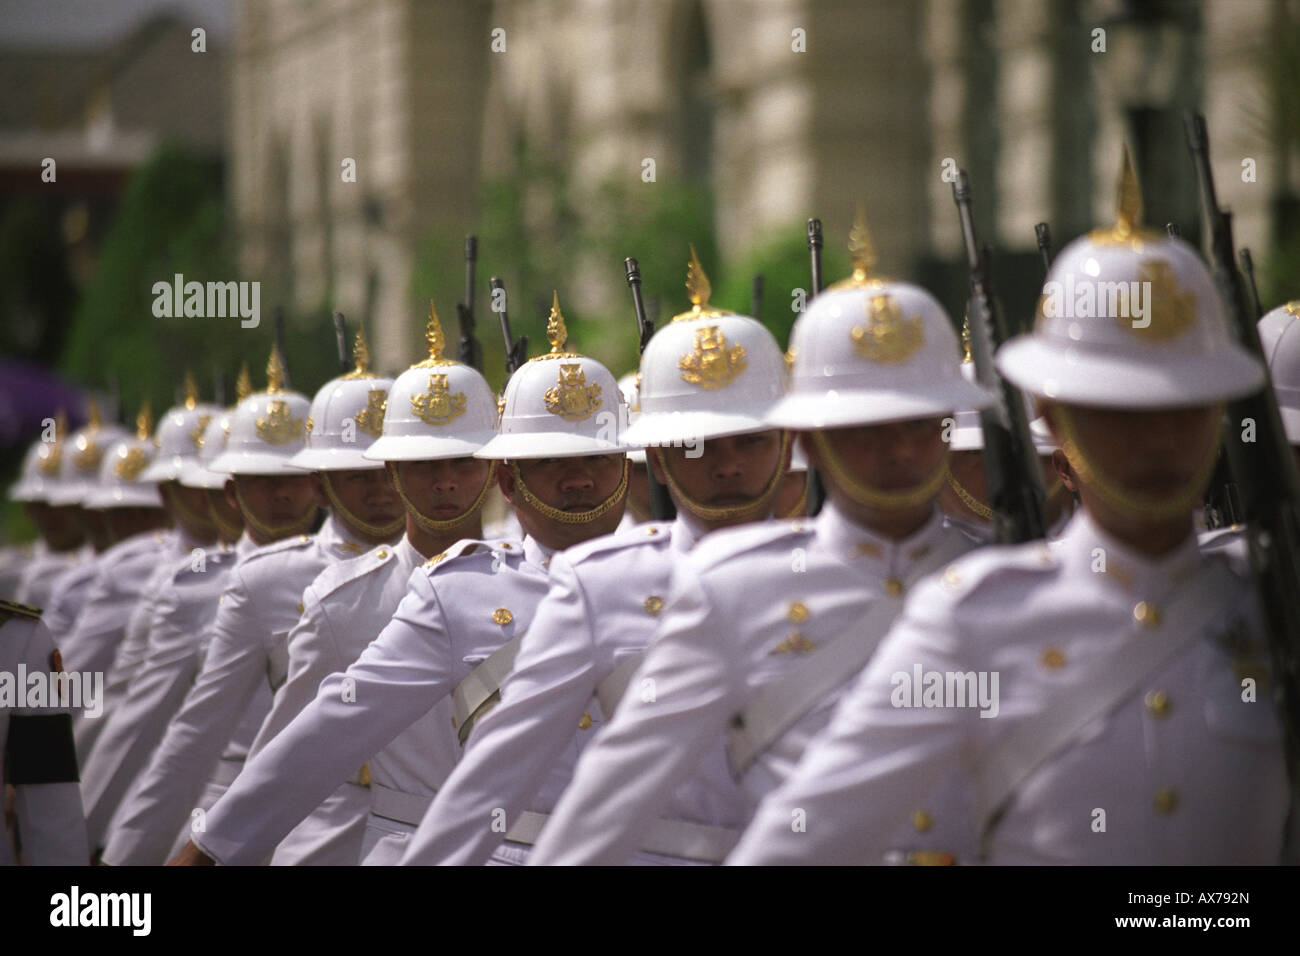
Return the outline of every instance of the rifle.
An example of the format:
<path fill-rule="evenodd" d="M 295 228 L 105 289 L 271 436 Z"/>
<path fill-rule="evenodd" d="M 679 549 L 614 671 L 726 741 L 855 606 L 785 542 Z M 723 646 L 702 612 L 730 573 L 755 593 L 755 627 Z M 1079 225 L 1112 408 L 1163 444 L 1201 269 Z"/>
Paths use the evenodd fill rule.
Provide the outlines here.
<path fill-rule="evenodd" d="M 474 315 L 474 287 L 477 241 L 475 235 L 467 235 L 465 242 L 466 275 L 464 302 L 456 304 L 461 334 L 458 350 L 458 358 L 462 363 L 480 371 L 482 367 L 482 357 L 481 344 L 476 337 L 476 325 Z"/>
<path fill-rule="evenodd" d="M 751 294 L 751 308 L 750 315 L 754 318 L 761 321 L 760 317 L 762 308 L 765 279 L 762 274 L 757 274 L 752 277 Z"/>
<path fill-rule="evenodd" d="M 340 374 L 347 374 L 352 368 L 352 363 L 348 360 L 347 349 L 347 336 L 346 321 L 343 313 L 337 311 L 332 314 L 336 340 L 336 345 Z"/>
<path fill-rule="evenodd" d="M 1168 238 L 1181 238 L 1180 230 L 1177 224 L 1171 221 L 1166 224 L 1166 232 Z"/>
<path fill-rule="evenodd" d="M 488 283 L 493 294 L 491 308 L 498 312 L 504 341 L 506 380 L 523 364 L 527 361 L 527 348 L 528 340 L 526 335 L 521 335 L 516 341 L 512 334 L 509 321 L 506 295 L 503 282 L 499 277 L 493 276 Z M 500 309 L 497 308 L 498 290 L 500 294 Z"/>
<path fill-rule="evenodd" d="M 1050 270 L 1051 258 L 1051 240 L 1049 223 L 1045 222 L 1036 223 L 1035 228 L 1037 245 L 1043 262 L 1044 273 L 1045 277 Z"/>
<path fill-rule="evenodd" d="M 822 290 L 822 274 L 821 251 L 823 243 L 821 219 L 809 218 L 806 224 L 807 240 L 810 256 L 811 292 L 810 298 L 815 297 Z M 808 516 L 817 515 L 820 511 L 825 498 L 825 486 L 814 468 L 809 467 L 807 472 L 806 501 L 806 509 Z"/>
<path fill-rule="evenodd" d="M 1278 702 L 1285 736 L 1287 764 L 1293 802 L 1300 793 L 1300 517 L 1297 513 L 1300 485 L 1293 455 L 1286 440 L 1272 383 L 1267 376 L 1260 391 L 1228 404 L 1229 419 L 1234 423 L 1250 418 L 1255 422 L 1255 441 L 1248 443 L 1230 438 L 1224 442 L 1243 506 L 1244 531 L 1279 687 Z M 1230 214 L 1219 207 L 1209 160 L 1207 129 L 1203 115 L 1188 112 L 1185 122 L 1188 143 L 1196 168 L 1202 210 L 1207 222 L 1209 257 L 1232 330 L 1238 342 L 1267 367 L 1256 323 L 1244 306 L 1245 298 L 1241 276 L 1235 266 Z"/>
<path fill-rule="evenodd" d="M 1249 293 L 1251 313 L 1256 324 L 1263 315 L 1263 311 L 1256 282 L 1252 256 L 1249 248 L 1242 247 L 1239 254 L 1242 270 L 1247 280 L 1246 288 Z"/>
<path fill-rule="evenodd" d="M 279 353 L 282 366 L 283 376 L 282 386 L 285 391 L 292 388 L 285 345 L 285 316 L 283 304 L 274 307 L 274 344 Z"/>
<path fill-rule="evenodd" d="M 994 352 L 1008 339 L 1008 328 L 995 299 L 990 271 L 988 247 L 978 244 L 971 207 L 969 181 L 966 171 L 960 169 L 952 190 L 958 210 L 969 272 L 971 296 L 968 309 L 976 382 L 997 393 L 998 403 L 980 412 L 984 441 L 983 457 L 996 536 L 1000 543 L 1019 543 L 1046 536 L 1043 510 L 1044 494 L 1041 475 L 1029 431 L 1024 401 L 1019 390 L 997 373 L 993 363 Z"/>
<path fill-rule="evenodd" d="M 638 326 L 638 347 L 639 355 L 643 355 L 645 349 L 654 334 L 654 322 L 647 317 L 641 294 L 641 278 L 638 261 L 628 256 L 625 260 L 626 280 L 632 291 L 635 318 Z M 646 472 L 652 517 L 658 520 L 673 520 L 676 516 L 676 508 L 666 488 L 656 477 L 648 462 Z"/>

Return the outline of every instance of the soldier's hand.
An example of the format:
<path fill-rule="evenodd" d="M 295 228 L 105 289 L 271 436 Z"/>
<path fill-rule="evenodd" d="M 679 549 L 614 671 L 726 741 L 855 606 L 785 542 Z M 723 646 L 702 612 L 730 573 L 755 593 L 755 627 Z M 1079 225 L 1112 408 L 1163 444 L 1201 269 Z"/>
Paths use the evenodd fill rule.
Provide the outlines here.
<path fill-rule="evenodd" d="M 169 862 L 167 866 L 215 866 L 215 861 L 198 848 L 193 842 L 188 842 L 176 857 Z"/>

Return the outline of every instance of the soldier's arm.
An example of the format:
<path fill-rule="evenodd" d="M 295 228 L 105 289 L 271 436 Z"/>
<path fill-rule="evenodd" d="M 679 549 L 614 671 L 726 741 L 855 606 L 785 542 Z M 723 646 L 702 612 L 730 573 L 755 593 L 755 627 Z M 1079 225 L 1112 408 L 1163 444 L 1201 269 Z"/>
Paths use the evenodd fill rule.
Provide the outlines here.
<path fill-rule="evenodd" d="M 697 767 L 706 751 L 717 744 L 740 700 L 741 680 L 720 641 L 729 631 L 714 598 L 687 565 L 677 571 L 661 628 L 610 723 L 584 753 L 575 770 L 574 779 L 557 806 L 529 860 L 529 864 L 623 864 L 639 846 L 646 829 L 660 815 L 678 785 Z"/>
<path fill-rule="evenodd" d="M 601 676 L 595 672 L 594 649 L 590 631 L 592 611 L 574 572 L 559 554 L 550 563 L 551 589 L 537 608 L 531 625 L 521 643 L 513 670 L 501 690 L 501 701 L 474 727 L 464 756 L 437 795 L 403 857 L 402 864 L 430 865 L 437 864 L 482 865 L 505 835 L 492 825 L 504 809 L 506 822 L 516 820 L 542 786 L 548 772 L 568 746 Z"/>
<path fill-rule="evenodd" d="M 963 773 L 977 711 L 950 707 L 895 706 L 896 675 L 914 676 L 916 664 L 925 672 L 954 673 L 965 670 L 947 616 L 932 610 L 939 596 L 933 584 L 917 590 L 868 666 L 843 697 L 827 729 L 810 744 L 789 780 L 763 800 L 753 820 L 727 862 L 732 865 L 765 864 L 883 864 L 888 854 L 914 835 L 913 813 L 943 815 L 931 799 L 953 775 Z M 945 833 L 966 832 L 970 821 L 943 820 Z"/>
<path fill-rule="evenodd" d="M 207 814 L 204 831 L 193 835 L 193 843 L 208 856 L 229 866 L 260 862 L 304 818 L 364 763 L 451 691 L 451 665 L 442 613 L 426 574 L 418 567 L 412 574 L 410 588 L 390 623 L 346 671 L 329 676 L 314 699 L 247 764 L 237 781 Z"/>
<path fill-rule="evenodd" d="M 267 653 L 263 635 L 258 632 L 258 616 L 237 568 L 222 596 L 203 668 L 143 775 L 138 780 L 115 823 L 102 859 L 113 865 L 152 865 L 162 864 L 177 834 L 181 831 L 261 681 L 266 679 Z"/>

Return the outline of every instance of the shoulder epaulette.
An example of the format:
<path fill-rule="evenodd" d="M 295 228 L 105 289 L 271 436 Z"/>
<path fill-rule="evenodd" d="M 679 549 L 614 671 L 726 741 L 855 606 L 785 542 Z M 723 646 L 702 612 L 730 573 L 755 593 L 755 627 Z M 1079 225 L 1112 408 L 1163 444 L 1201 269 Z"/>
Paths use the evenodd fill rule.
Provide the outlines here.
<path fill-rule="evenodd" d="M 717 564 L 779 543 L 786 544 L 810 538 L 815 532 L 815 522 L 802 518 L 763 522 L 722 529 L 712 532 L 699 541 L 693 551 L 692 560 L 705 564 Z"/>
<path fill-rule="evenodd" d="M 635 547 L 666 544 L 671 541 L 672 521 L 647 522 L 584 542 L 567 549 L 564 553 L 565 560 L 572 565 L 594 556 Z"/>
<path fill-rule="evenodd" d="M 320 600 L 351 582 L 358 580 L 390 563 L 394 558 L 396 548 L 392 545 L 385 544 L 376 547 L 356 557 L 331 563 L 316 577 L 311 586 Z"/>
<path fill-rule="evenodd" d="M 444 567 L 456 558 L 478 553 L 484 554 L 501 552 L 522 554 L 523 548 L 522 543 L 505 539 L 479 540 L 463 538 L 446 551 L 431 557 L 421 566 L 430 572 Z"/>
<path fill-rule="evenodd" d="M 304 534 L 305 535 L 295 535 L 261 547 L 247 555 L 244 560 L 244 565 L 256 560 L 271 555 L 304 548 L 310 545 L 313 540 L 313 536 Z"/>

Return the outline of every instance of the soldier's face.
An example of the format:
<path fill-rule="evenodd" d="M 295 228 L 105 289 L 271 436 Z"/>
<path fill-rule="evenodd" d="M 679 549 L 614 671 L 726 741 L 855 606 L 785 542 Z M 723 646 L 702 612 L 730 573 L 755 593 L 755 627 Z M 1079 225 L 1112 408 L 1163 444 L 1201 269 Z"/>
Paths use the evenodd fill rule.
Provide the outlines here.
<path fill-rule="evenodd" d="M 313 473 L 299 475 L 237 476 L 226 485 L 228 500 L 232 507 L 238 507 L 233 493 L 236 487 L 256 519 L 262 523 L 274 526 L 291 524 L 301 519 L 311 506 L 323 506 L 325 500 L 319 485 L 319 480 Z"/>
<path fill-rule="evenodd" d="M 69 550 L 80 546 L 86 539 L 85 530 L 78 521 L 73 506 L 52 506 L 44 502 L 30 502 L 25 504 L 25 512 L 38 529 L 47 546 L 52 550 L 58 552 Z"/>
<path fill-rule="evenodd" d="M 207 540 L 211 538 L 214 531 L 207 507 L 207 493 L 206 489 L 190 488 L 174 480 L 166 483 L 164 487 L 164 501 L 173 505 L 169 510 L 175 522 L 182 526 L 191 537 Z"/>
<path fill-rule="evenodd" d="M 233 498 L 233 493 L 228 495 L 225 489 L 201 489 L 206 495 L 212 512 L 221 519 L 218 527 L 220 536 L 229 543 L 233 543 L 239 536 L 229 537 L 230 529 L 237 528 L 242 532 L 243 524 L 243 517 Z M 226 531 L 221 531 L 223 525 Z"/>
<path fill-rule="evenodd" d="M 465 513 L 481 492 L 491 466 L 489 461 L 467 457 L 434 461 L 403 461 L 389 464 L 389 468 L 394 469 L 407 496 L 426 517 L 439 521 L 448 521 Z"/>
<path fill-rule="evenodd" d="M 782 471 L 788 466 L 788 447 L 783 460 L 780 430 L 768 430 L 743 435 L 709 439 L 703 442 L 696 457 L 691 457 L 687 448 L 668 447 L 651 449 L 647 457 L 654 462 L 656 476 L 663 482 L 665 465 L 681 489 L 691 501 L 712 508 L 727 508 L 751 504 L 760 496 L 778 469 Z M 715 528 L 764 516 L 745 515 L 733 519 L 707 523 Z"/>
<path fill-rule="evenodd" d="M 333 492 L 347 513 L 339 516 L 346 524 L 349 514 L 368 524 L 384 526 L 392 524 L 404 515 L 404 510 L 386 469 L 377 468 L 328 472 L 326 477 Z"/>
<path fill-rule="evenodd" d="M 617 490 L 622 478 L 625 455 L 616 454 L 524 460 L 517 461 L 521 476 L 530 493 L 546 505 L 561 511 L 572 513 L 588 511 L 603 503 Z M 527 502 L 517 487 L 509 467 L 497 471 L 502 492 L 515 509 L 524 530 L 546 546 L 558 549 L 613 532 L 621 521 L 626 500 L 626 495 L 600 517 L 588 522 L 570 524 L 547 517 Z"/>
<path fill-rule="evenodd" d="M 110 538 L 115 543 L 144 532 L 166 526 L 168 522 L 167 513 L 161 508 L 139 507 L 105 509 L 104 516 Z"/>
<path fill-rule="evenodd" d="M 100 552 L 108 548 L 113 542 L 103 511 L 87 509 L 76 504 L 74 512 L 75 519 L 82 528 L 86 537 L 91 543 L 96 552 Z"/>

